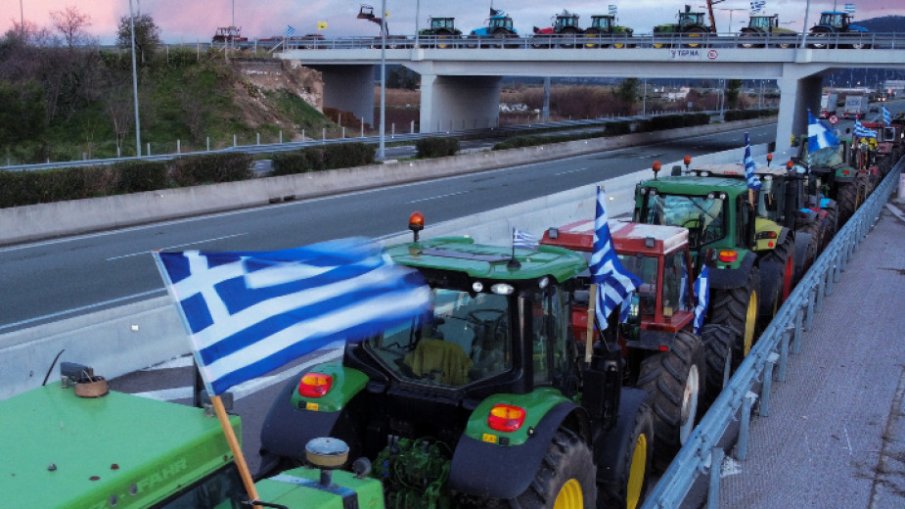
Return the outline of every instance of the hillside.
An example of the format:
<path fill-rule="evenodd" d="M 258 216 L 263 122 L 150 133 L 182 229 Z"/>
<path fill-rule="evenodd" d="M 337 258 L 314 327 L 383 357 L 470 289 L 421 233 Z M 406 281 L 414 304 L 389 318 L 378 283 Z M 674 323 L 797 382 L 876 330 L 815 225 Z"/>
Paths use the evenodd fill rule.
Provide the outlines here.
<path fill-rule="evenodd" d="M 322 84 L 319 72 L 271 59 L 234 59 L 227 62 L 219 52 L 171 51 L 158 52 L 139 67 L 139 94 L 142 152 L 146 154 L 148 142 L 152 154 L 176 152 L 178 139 L 181 151 L 200 150 L 230 146 L 235 135 L 238 144 L 254 144 L 259 134 L 261 143 L 276 143 L 282 130 L 284 140 L 298 139 L 305 128 L 310 132 L 334 126 L 322 113 Z M 12 163 L 81 159 L 135 155 L 134 117 L 130 58 L 128 53 L 87 48 L 47 47 L 24 45 L 8 38 L 0 39 L 0 156 Z"/>
<path fill-rule="evenodd" d="M 884 33 L 905 32 L 905 16 L 885 16 L 881 17 L 862 20 L 857 20 L 856 23 L 863 26 L 872 32 Z"/>

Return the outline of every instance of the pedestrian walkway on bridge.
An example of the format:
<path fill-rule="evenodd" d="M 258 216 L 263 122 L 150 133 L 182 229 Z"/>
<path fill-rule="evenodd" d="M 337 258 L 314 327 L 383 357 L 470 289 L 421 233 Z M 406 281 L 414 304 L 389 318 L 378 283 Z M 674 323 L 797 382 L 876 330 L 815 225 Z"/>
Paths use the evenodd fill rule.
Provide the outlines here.
<path fill-rule="evenodd" d="M 748 458 L 742 463 L 728 457 L 723 463 L 720 508 L 825 508 L 888 509 L 905 508 L 905 285 L 905 201 L 887 205 L 875 227 L 860 246 L 815 319 L 813 329 L 803 335 L 801 354 L 792 356 L 786 382 L 775 386 L 769 416 L 752 420 Z"/>

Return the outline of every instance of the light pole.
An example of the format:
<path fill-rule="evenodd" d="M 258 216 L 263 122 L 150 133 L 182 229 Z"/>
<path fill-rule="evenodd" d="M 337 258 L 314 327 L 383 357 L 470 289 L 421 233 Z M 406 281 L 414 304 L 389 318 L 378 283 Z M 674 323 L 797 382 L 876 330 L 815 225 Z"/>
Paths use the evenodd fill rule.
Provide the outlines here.
<path fill-rule="evenodd" d="M 20 0 L 20 31 L 22 36 L 24 37 L 25 33 L 24 20 L 24 15 L 23 0 Z"/>
<path fill-rule="evenodd" d="M 802 31 L 802 39 L 800 48 L 802 49 L 806 48 L 806 43 L 808 32 L 808 27 L 807 29 L 809 15 L 810 5 L 810 0 L 807 0 L 806 4 L 806 8 Z"/>
<path fill-rule="evenodd" d="M 419 29 L 420 7 L 420 0 L 416 1 L 415 25 L 415 38 L 414 47 L 418 49 L 419 43 Z"/>
<path fill-rule="evenodd" d="M 137 70 L 136 65 L 135 42 L 134 11 L 133 12 L 132 0 L 129 1 L 130 13 L 131 43 L 132 75 L 133 85 L 133 95 L 135 124 L 136 146 L 136 156 L 141 158 L 141 146 L 140 127 L 137 82 Z"/>
<path fill-rule="evenodd" d="M 385 102 L 386 92 L 385 88 L 386 74 L 386 47 L 387 41 L 386 34 L 387 30 L 386 17 L 386 0 L 382 0 L 381 15 L 381 74 L 380 103 L 379 137 L 378 159 L 382 161 L 385 159 Z"/>

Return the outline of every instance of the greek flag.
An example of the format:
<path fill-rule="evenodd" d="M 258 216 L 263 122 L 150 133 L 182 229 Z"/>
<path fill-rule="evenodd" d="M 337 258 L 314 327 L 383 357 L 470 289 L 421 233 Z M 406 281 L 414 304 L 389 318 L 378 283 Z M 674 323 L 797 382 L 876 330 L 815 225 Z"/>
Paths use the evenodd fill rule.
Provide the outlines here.
<path fill-rule="evenodd" d="M 595 304 L 598 326 L 601 331 L 607 328 L 607 317 L 642 283 L 637 277 L 625 269 L 619 259 L 613 245 L 607 221 L 608 220 L 605 208 L 605 196 L 603 190 L 598 186 L 597 193 L 595 224 L 595 230 L 593 240 L 593 250 L 589 264 L 593 284 L 597 284 L 597 299 Z"/>
<path fill-rule="evenodd" d="M 608 7 L 608 11 L 609 15 L 615 16 L 617 13 L 617 6 L 613 4 L 609 4 Z"/>
<path fill-rule="evenodd" d="M 295 34 L 295 30 L 293 26 L 287 25 L 287 27 L 285 33 L 285 37 L 288 38 Z"/>
<path fill-rule="evenodd" d="M 854 14 L 856 10 L 855 4 L 853 3 L 845 3 L 844 6 L 844 12 L 851 14 Z"/>
<path fill-rule="evenodd" d="M 749 189 L 756 190 L 760 189 L 762 184 L 755 174 L 756 166 L 751 154 L 750 139 L 749 135 L 747 132 L 745 135 L 744 166 L 746 182 Z"/>
<path fill-rule="evenodd" d="M 531 233 L 514 228 L 513 231 L 513 237 L 512 246 L 515 248 L 521 248 L 533 250 L 537 248 L 539 243 L 539 238 Z"/>
<path fill-rule="evenodd" d="M 754 0 L 750 2 L 750 4 L 752 13 L 756 13 L 765 10 L 766 0 Z"/>
<path fill-rule="evenodd" d="M 704 265 L 699 275 L 694 282 L 694 290 L 697 300 L 694 310 L 694 319 L 693 326 L 695 334 L 699 334 L 703 325 L 706 312 L 709 302 L 709 297 L 710 293 L 709 286 L 709 274 L 708 267 Z"/>
<path fill-rule="evenodd" d="M 889 127 L 891 123 L 891 113 L 886 106 L 882 106 L 881 108 L 882 118 L 884 123 L 886 127 Z"/>
<path fill-rule="evenodd" d="M 815 118 L 808 109 L 808 152 L 812 154 L 823 148 L 834 148 L 839 145 L 839 141 L 835 134 L 822 123 Z"/>
<path fill-rule="evenodd" d="M 193 251 L 156 253 L 158 267 L 171 295 L 177 303 L 191 341 L 196 362 L 210 394 L 220 395 L 231 387 L 269 372 L 337 340 L 361 340 L 422 315 L 430 308 L 431 292 L 417 272 L 395 265 L 381 253 L 377 245 L 363 239 L 345 239 L 274 252 L 205 252 Z"/>
<path fill-rule="evenodd" d="M 860 120 L 861 119 L 856 119 L 854 125 L 853 133 L 855 137 L 862 138 L 877 138 L 877 132 L 868 128 L 864 127 Z"/>

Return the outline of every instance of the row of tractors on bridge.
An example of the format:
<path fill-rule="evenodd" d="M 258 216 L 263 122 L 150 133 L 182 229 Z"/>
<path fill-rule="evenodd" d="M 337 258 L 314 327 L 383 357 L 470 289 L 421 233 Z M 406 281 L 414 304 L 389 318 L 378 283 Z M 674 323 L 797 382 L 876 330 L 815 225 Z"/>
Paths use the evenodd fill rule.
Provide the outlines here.
<path fill-rule="evenodd" d="M 554 16 L 550 26 L 533 28 L 530 45 L 537 48 L 560 47 L 610 47 L 621 48 L 634 46 L 631 41 L 634 29 L 617 24 L 615 13 L 590 15 L 590 25 L 582 27 L 579 14 L 565 10 Z M 467 34 L 455 26 L 455 17 L 429 17 L 429 27 L 419 30 L 418 36 L 426 39 L 420 43 L 422 47 L 480 46 L 485 47 L 506 46 L 505 40 L 521 37 L 514 25 L 512 17 L 502 10 L 492 8 L 484 26 L 476 28 Z M 712 6 L 720 1 L 707 0 L 706 11 L 693 11 L 689 5 L 679 11 L 674 22 L 653 27 L 654 47 L 698 47 L 706 45 L 693 39 L 718 34 Z M 870 47 L 864 36 L 868 29 L 854 23 L 852 15 L 846 12 L 826 11 L 821 13 L 819 22 L 809 30 L 810 48 L 851 48 L 858 49 Z M 778 14 L 751 14 L 748 25 L 739 32 L 740 47 L 773 47 L 786 48 L 795 46 L 798 33 L 790 29 L 781 27 Z M 357 18 L 375 23 L 387 30 L 387 47 L 400 48 L 413 46 L 414 40 L 403 35 L 390 34 L 384 19 L 376 14 L 372 5 L 361 5 Z M 240 35 L 237 27 L 219 28 L 212 43 L 248 43 L 248 39 Z M 324 37 L 319 32 L 285 38 L 296 46 L 316 48 Z M 258 42 L 280 43 L 283 37 L 271 37 Z"/>
<path fill-rule="evenodd" d="M 774 164 L 771 154 L 755 164 L 758 187 L 749 185 L 742 164 L 700 165 L 688 156 L 665 177 L 655 160 L 652 178 L 636 184 L 631 221 L 610 220 L 611 243 L 622 265 L 640 280 L 635 292 L 602 323 L 594 317 L 595 290 L 607 296 L 613 286 L 592 284 L 588 264 L 594 250 L 594 218 L 547 228 L 536 246 L 478 244 L 468 236 L 419 239 L 425 217 L 416 211 L 408 218 L 413 240 L 385 248 L 386 257 L 418 271 L 431 288 L 434 308 L 425 317 L 346 347 L 341 360 L 316 364 L 288 381 L 273 402 L 261 429 L 261 469 L 255 478 L 243 478 L 215 420 L 197 409 L 108 391 L 106 382 L 86 366 L 62 365 L 63 384 L 47 385 L 1 402 L 0 414 L 17 417 L 0 421 L 0 453 L 9 457 L 0 488 L 15 507 L 259 507 L 324 509 L 336 507 L 442 508 L 463 507 L 577 508 L 592 507 L 637 509 L 643 500 L 651 473 L 665 469 L 815 259 L 905 152 L 905 117 L 886 125 L 875 125 L 877 138 L 855 139 L 806 155 L 806 147 L 784 164 Z M 709 284 L 704 326 L 695 327 L 697 278 L 706 268 Z M 253 484 L 259 500 L 248 501 L 242 485 Z M 236 416 L 223 424 L 242 429 Z M 348 458 L 357 458 L 348 471 L 342 470 Z"/>

